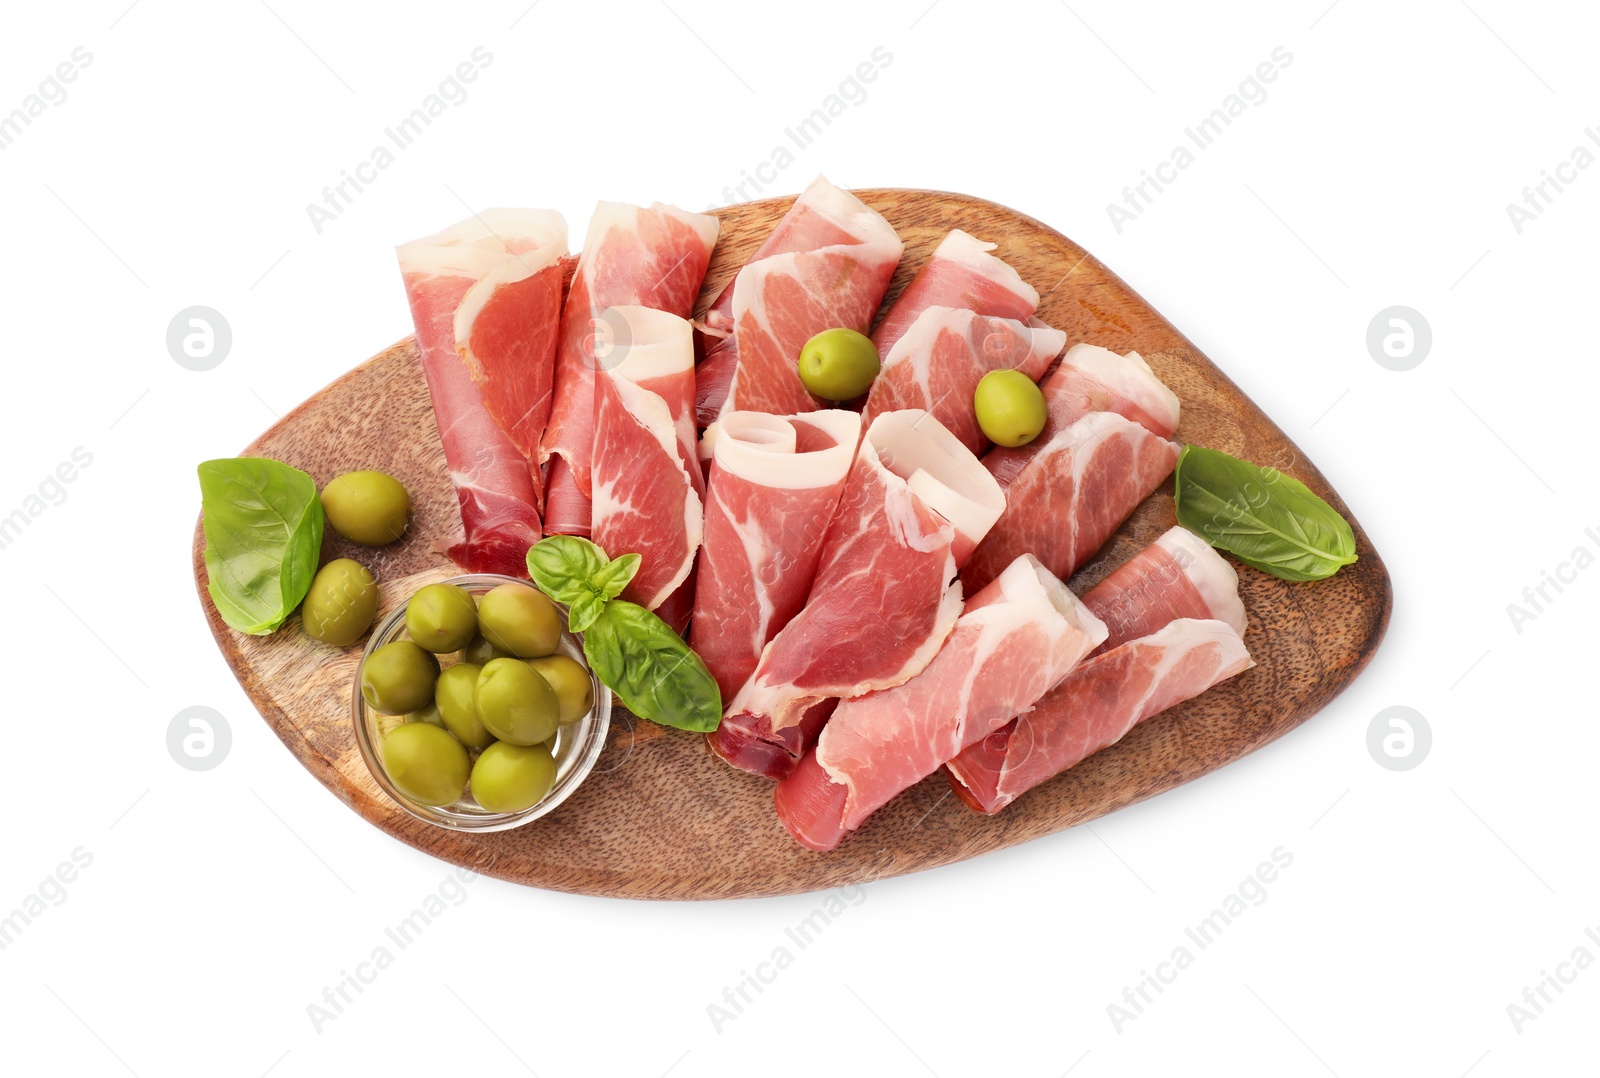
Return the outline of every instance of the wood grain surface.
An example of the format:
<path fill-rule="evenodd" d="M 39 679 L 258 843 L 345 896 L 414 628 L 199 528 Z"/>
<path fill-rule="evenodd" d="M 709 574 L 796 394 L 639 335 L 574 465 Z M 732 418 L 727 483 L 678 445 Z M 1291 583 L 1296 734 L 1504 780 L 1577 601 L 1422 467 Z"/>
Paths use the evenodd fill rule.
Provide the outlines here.
<path fill-rule="evenodd" d="M 952 227 L 998 243 L 998 253 L 1041 292 L 1040 317 L 1076 341 L 1141 352 L 1183 403 L 1178 440 L 1211 446 L 1298 477 L 1352 521 L 1360 560 L 1325 582 L 1293 585 L 1239 566 L 1255 668 L 1139 726 L 1123 740 L 989 818 L 963 807 L 938 774 L 896 799 L 831 854 L 810 853 L 792 841 L 775 818 L 770 782 L 736 771 L 710 756 L 701 736 L 668 730 L 618 711 L 597 769 L 562 808 L 529 826 L 497 834 L 461 834 L 433 827 L 409 816 L 379 791 L 357 752 L 351 717 L 352 678 L 360 648 L 332 649 L 306 638 L 296 617 L 270 638 L 245 637 L 224 625 L 206 594 L 201 530 L 194 532 L 193 563 L 202 607 L 225 658 L 263 717 L 297 759 L 340 799 L 382 831 L 439 858 L 517 883 L 571 892 L 649 899 L 736 898 L 812 891 L 944 865 L 1054 833 L 1173 788 L 1262 747 L 1307 720 L 1349 684 L 1373 655 L 1388 622 L 1392 591 L 1385 567 L 1343 501 L 1277 426 L 1170 324 L 1080 246 L 1034 219 L 974 197 L 936 192 L 872 188 L 855 192 L 892 222 L 907 246 L 887 304 Z M 353 556 L 376 572 L 384 595 L 379 617 L 421 585 L 458 572 L 436 548 L 459 522 L 414 339 L 407 338 L 357 367 L 308 400 L 242 451 L 304 468 L 321 484 L 347 469 L 378 468 L 401 479 L 413 496 L 414 521 L 404 541 L 380 550 L 355 547 L 328 529 L 322 559 Z M 794 201 L 786 196 L 719 210 L 723 229 L 700 300 L 707 306 Z M 1080 594 L 1174 523 L 1170 480 L 1070 582 Z"/>

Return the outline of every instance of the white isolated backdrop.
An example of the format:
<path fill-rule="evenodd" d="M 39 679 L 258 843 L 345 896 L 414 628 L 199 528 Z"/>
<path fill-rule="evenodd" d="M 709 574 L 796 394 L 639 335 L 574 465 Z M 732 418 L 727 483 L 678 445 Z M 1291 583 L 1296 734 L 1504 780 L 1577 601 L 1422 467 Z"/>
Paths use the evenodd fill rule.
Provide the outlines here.
<path fill-rule="evenodd" d="M 1505 210 L 1600 128 L 1592 5 L 1470 0 L 1121 5 L 1098 0 L 717 3 L 712 0 L 356 5 L 99 0 L 15 9 L 0 43 L 0 112 L 19 106 L 79 46 L 93 58 L 0 153 L 9 381 L 0 516 L 22 506 L 76 449 L 92 458 L 69 484 L 44 483 L 45 510 L 0 553 L 10 614 L 0 625 L 12 666 L 4 760 L 11 808 L 0 864 L 0 915 L 30 903 L 38 915 L 0 949 L 0 1057 L 7 1072 L 299 1075 L 462 1068 L 488 1074 L 678 1076 L 812 1073 L 1074 1075 L 1202 1073 L 1494 1076 L 1591 1070 L 1600 971 L 1574 957 L 1600 953 L 1600 876 L 1592 852 L 1599 742 L 1592 678 L 1600 571 L 1579 570 L 1519 627 L 1506 610 L 1582 547 L 1600 553 L 1592 448 L 1600 167 L 1581 171 L 1519 232 Z M 722 205 L 746 174 L 766 176 L 761 194 L 794 193 L 819 171 L 845 186 L 901 185 L 971 192 L 1028 212 L 1081 241 L 1178 325 L 1300 443 L 1347 499 L 1391 569 L 1397 600 L 1387 643 L 1354 686 L 1297 732 L 1221 772 L 1091 825 L 961 865 L 868 886 L 802 951 L 787 934 L 827 897 L 656 905 L 544 893 L 481 878 L 461 887 L 449 867 L 377 833 L 320 786 L 259 721 L 211 643 L 189 576 L 197 461 L 235 453 L 279 414 L 411 329 L 390 248 L 490 205 L 548 205 L 566 213 L 576 247 L 595 199 Z M 493 59 L 452 106 L 319 233 L 305 210 L 480 45 Z M 1280 47 L 1293 57 L 1242 116 L 1120 231 L 1106 210 Z M 432 893 L 447 910 L 329 1022 L 308 1011 Z M 756 169 L 879 46 L 893 59 L 787 169 Z M 180 368 L 164 343 L 175 312 L 211 306 L 232 326 L 232 350 L 209 372 Z M 1427 319 L 1433 346 L 1414 370 L 1385 370 L 1367 350 L 1368 322 L 1398 304 Z M 167 751 L 168 724 L 192 705 L 224 715 L 232 747 L 211 771 L 181 769 Z M 1368 724 L 1397 704 L 1424 715 L 1433 741 L 1420 766 L 1394 772 L 1368 754 Z M 1186 943 L 1194 958 L 1130 1021 L 1107 1009 Z M 730 1022 L 707 1010 L 783 946 L 794 957 Z M 1184 934 L 1241 887 L 1252 905 L 1202 952 Z M 1546 975 L 1562 978 L 1531 1021 L 1507 1011 Z M 1264 887 L 1244 882 L 1279 847 L 1293 862 Z"/>

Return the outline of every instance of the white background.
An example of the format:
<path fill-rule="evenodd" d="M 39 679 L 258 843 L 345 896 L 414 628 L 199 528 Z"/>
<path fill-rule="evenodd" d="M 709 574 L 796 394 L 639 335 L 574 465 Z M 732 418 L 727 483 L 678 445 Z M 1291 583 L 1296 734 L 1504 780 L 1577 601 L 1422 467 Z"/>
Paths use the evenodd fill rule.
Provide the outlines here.
<path fill-rule="evenodd" d="M 0 157 L 7 388 L 0 514 L 11 512 L 79 445 L 94 461 L 1 557 L 11 669 L 3 746 L 10 809 L 0 865 L 0 914 L 23 902 L 79 846 L 94 860 L 0 956 L 0 1066 L 82 1074 L 291 1075 L 443 1070 L 539 1075 L 1006 1074 L 1510 1075 L 1592 1073 L 1600 968 L 1590 967 L 1519 1031 L 1506 1008 L 1581 945 L 1600 959 L 1596 821 L 1594 663 L 1600 570 L 1586 570 L 1519 632 L 1505 608 L 1581 545 L 1600 553 L 1592 448 L 1600 168 L 1589 168 L 1518 234 L 1505 210 L 1599 126 L 1593 7 L 1505 0 L 1222 4 L 815 2 L 790 7 L 705 0 L 378 5 L 113 0 L 17 10 L 0 40 L 0 112 L 15 107 L 80 44 L 94 59 Z M 1089 826 L 962 865 L 875 884 L 738 1017 L 716 1029 L 706 1007 L 774 951 L 820 896 L 715 904 L 643 904 L 542 893 L 483 878 L 337 1018 L 317 1029 L 306 1010 L 451 871 L 366 825 L 302 770 L 254 713 L 211 643 L 189 576 L 197 461 L 234 453 L 280 413 L 411 329 L 390 247 L 491 205 L 548 205 L 566 213 L 577 244 L 596 198 L 713 206 L 880 44 L 894 58 L 868 92 L 762 193 L 795 193 L 819 170 L 844 186 L 903 185 L 973 192 L 1037 216 L 1084 243 L 1176 323 L 1284 426 L 1343 493 L 1389 564 L 1397 599 L 1387 643 L 1354 687 L 1295 733 L 1217 774 Z M 480 44 L 494 56 L 471 90 L 319 235 L 304 210 Z M 1268 93 L 1120 234 L 1105 210 L 1280 45 L 1294 56 Z M 1135 1020 L 1116 1025 L 1106 1010 L 1280 845 L 1294 863 Z M 165 747 L 168 721 L 192 704 L 217 708 L 232 726 L 231 754 L 208 773 L 179 769 Z M 225 314 L 235 343 L 215 371 L 182 370 L 164 346 L 171 316 L 198 303 Z M 1432 324 L 1433 349 L 1414 371 L 1382 369 L 1364 344 L 1373 314 L 1401 303 Z M 1415 770 L 1384 770 L 1365 747 L 1372 716 L 1401 703 L 1427 716 L 1434 745 Z"/>

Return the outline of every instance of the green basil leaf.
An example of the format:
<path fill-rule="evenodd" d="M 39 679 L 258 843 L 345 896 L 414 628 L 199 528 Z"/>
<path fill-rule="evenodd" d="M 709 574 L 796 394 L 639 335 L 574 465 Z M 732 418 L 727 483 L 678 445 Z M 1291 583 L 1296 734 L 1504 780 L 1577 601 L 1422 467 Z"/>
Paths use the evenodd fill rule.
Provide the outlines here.
<path fill-rule="evenodd" d="M 526 558 L 531 579 L 551 598 L 570 606 L 590 590 L 589 581 L 608 566 L 609 559 L 598 546 L 584 538 L 565 535 L 554 535 L 542 539 L 531 547 Z"/>
<path fill-rule="evenodd" d="M 1329 505 L 1299 481 L 1272 468 L 1259 467 L 1222 452 L 1190 445 L 1182 452 L 1175 471 L 1175 501 L 1178 522 L 1216 547 L 1231 552 L 1247 565 L 1285 580 L 1306 581 L 1324 579 L 1357 559 L 1352 527 Z"/>
<path fill-rule="evenodd" d="M 589 584 L 606 599 L 616 598 L 623 591 L 642 565 L 642 556 L 636 553 L 628 553 L 611 561 L 589 578 Z"/>
<path fill-rule="evenodd" d="M 584 636 L 584 650 L 592 669 L 630 711 L 642 718 L 680 729 L 707 733 L 716 729 L 721 720 L 722 704 L 719 687 L 698 655 L 661 619 L 639 605 L 620 600 L 611 600 Z"/>
<path fill-rule="evenodd" d="M 226 623 L 238 631 L 263 636 L 277 629 L 304 597 L 317 568 L 325 517 L 314 480 L 304 472 L 264 457 L 211 460 L 199 465 L 209 595 Z"/>
<path fill-rule="evenodd" d="M 584 633 L 593 625 L 603 611 L 608 601 L 606 597 L 586 589 L 568 605 L 568 617 L 569 629 L 575 633 Z"/>

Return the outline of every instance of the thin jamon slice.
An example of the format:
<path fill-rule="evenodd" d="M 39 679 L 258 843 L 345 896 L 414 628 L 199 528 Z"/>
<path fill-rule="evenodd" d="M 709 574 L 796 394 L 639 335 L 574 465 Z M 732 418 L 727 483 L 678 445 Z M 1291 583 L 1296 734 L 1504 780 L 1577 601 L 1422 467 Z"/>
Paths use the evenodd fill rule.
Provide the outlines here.
<path fill-rule="evenodd" d="M 524 458 L 534 461 L 550 412 L 567 243 L 565 221 L 554 211 L 531 211 L 518 237 L 535 246 L 508 256 L 468 288 L 452 318 L 456 347 L 482 397 L 484 405 Z"/>
<path fill-rule="evenodd" d="M 1099 583 L 1083 597 L 1083 604 L 1105 623 L 1109 634 L 1087 662 L 1072 673 L 1069 682 L 1099 657 L 1145 641 L 1172 625 L 1203 626 L 1222 624 L 1242 641 L 1246 630 L 1246 615 L 1237 591 L 1238 578 L 1232 566 L 1211 546 L 1180 526 L 1173 527 Z M 1005 803 L 997 799 L 1002 771 L 1020 772 L 1026 752 L 1012 750 L 1012 740 L 1020 735 L 1029 747 L 1046 739 L 1038 731 L 1059 726 L 1080 732 L 1086 739 L 1050 761 L 1053 775 L 1090 753 L 1097 730 L 1121 736 L 1150 705 L 1140 701 L 1111 700 L 1123 689 L 1127 670 L 1136 667 L 1125 654 L 1119 665 L 1109 665 L 1068 694 L 1049 694 L 1037 709 L 965 748 L 949 765 L 958 794 L 982 811 L 994 811 Z M 1073 707 L 1086 706 L 1084 724 L 1074 728 Z M 1205 690 L 1210 683 L 1197 677 L 1190 696 Z M 1110 716 L 1097 728 L 1095 716 Z M 1156 693 L 1150 700 L 1159 704 L 1164 697 Z M 1155 654 L 1146 648 L 1142 653 L 1149 659 Z M 1107 693 L 1104 703 L 1095 693 Z"/>
<path fill-rule="evenodd" d="M 995 813 L 1022 794 L 1121 739 L 1140 722 L 1196 695 L 1254 665 L 1239 634 L 1224 621 L 1180 618 L 1153 633 L 1125 643 L 1085 660 L 1013 725 L 968 747 L 947 765 L 953 789 L 967 805 L 983 813 Z"/>
<path fill-rule="evenodd" d="M 795 365 L 802 345 L 820 330 L 845 326 L 867 332 L 904 248 L 887 220 L 853 195 L 819 177 L 805 191 L 755 257 L 742 268 L 733 283 L 727 313 L 731 334 L 710 347 L 697 372 L 697 413 L 701 426 L 709 426 L 724 409 L 792 414 L 824 407 L 801 384 Z"/>
<path fill-rule="evenodd" d="M 834 245 L 858 242 L 853 232 L 851 218 L 856 211 L 852 196 L 831 184 L 824 176 L 819 175 L 800 196 L 745 264 L 779 254 L 812 250 Z M 725 338 L 732 334 L 734 280 L 730 280 L 700 321 L 701 330 L 715 338 Z"/>
<path fill-rule="evenodd" d="M 545 530 L 555 533 L 589 535 L 591 527 L 591 461 L 594 439 L 595 406 L 594 377 L 606 351 L 615 346 L 619 328 L 604 321 L 603 314 L 610 307 L 643 306 L 687 318 L 692 311 L 719 229 L 718 219 L 658 203 L 645 207 L 601 201 L 596 206 L 561 317 L 560 342 L 557 354 L 553 410 L 539 447 L 539 462 L 549 464 Z"/>
<path fill-rule="evenodd" d="M 778 819 L 798 842 L 812 850 L 828 851 L 891 799 L 933 773 L 967 745 L 978 741 L 1034 704 L 1106 636 L 1106 627 L 1031 555 L 1022 556 L 968 603 L 940 652 L 920 674 L 897 687 L 840 702 L 815 746 L 774 790 Z"/>
<path fill-rule="evenodd" d="M 1093 554 L 1174 469 L 1181 447 L 1112 412 L 1092 412 L 1060 431 L 1028 461 L 1006 489 L 1007 509 L 961 573 L 966 588 L 975 593 L 1022 553 L 1034 553 L 1052 573 L 1064 579 Z"/>
<path fill-rule="evenodd" d="M 725 414 L 714 429 L 703 542 L 699 560 L 690 643 L 721 686 L 724 701 L 730 701 L 753 672 L 765 645 L 802 609 L 822 554 L 822 543 L 837 506 L 861 436 L 861 416 L 848 410 L 828 409 L 788 417 L 738 411 Z"/>
<path fill-rule="evenodd" d="M 1013 319 L 976 314 L 971 310 L 931 305 L 918 316 L 883 359 L 882 369 L 873 383 L 862 417 L 868 423 L 881 412 L 918 407 L 933 413 L 973 454 L 982 453 L 989 444 L 978 423 L 973 406 L 974 391 L 984 375 L 994 370 L 1017 369 L 1036 382 L 1065 346 L 1066 334 L 1036 321 L 1032 325 Z"/>
<path fill-rule="evenodd" d="M 631 306 L 610 308 L 604 315 L 625 329 L 628 345 L 616 349 L 609 367 L 595 380 L 596 418 L 593 452 L 593 539 L 610 557 L 639 553 L 643 562 L 622 596 L 651 610 L 660 609 L 689 578 L 702 537 L 701 473 L 695 454 L 693 356 L 692 328 L 686 319 L 663 311 Z M 672 607 L 674 628 L 682 632 L 690 605 L 681 600 Z"/>
<path fill-rule="evenodd" d="M 788 772 L 825 718 L 832 701 L 900 685 L 925 669 L 952 629 L 963 604 L 955 572 L 1003 511 L 1004 495 L 975 457 L 935 419 L 919 409 L 880 414 L 866 432 L 824 543 L 819 566 L 804 608 L 766 645 L 755 672 L 729 705 L 723 724 L 709 739 L 714 750 L 736 766 L 775 778 Z"/>
<path fill-rule="evenodd" d="M 1246 614 L 1238 593 L 1238 577 L 1232 566 L 1209 544 L 1181 526 L 1174 526 L 1091 589 L 1083 598 L 1085 605 L 1108 626 L 1109 634 L 1099 650 L 1104 651 L 1152 633 L 1178 618 L 1219 620 L 1231 626 L 1242 638 L 1246 630 Z"/>
<path fill-rule="evenodd" d="M 1039 301 L 1038 292 L 1005 262 L 992 254 L 997 244 L 981 241 L 959 229 L 949 232 L 890 308 L 872 334 L 881 355 L 886 356 L 924 310 L 933 306 L 963 308 L 985 315 L 1026 321 L 1033 315 Z"/>
<path fill-rule="evenodd" d="M 1067 350 L 1057 368 L 1040 384 L 1047 403 L 1047 424 L 1037 438 L 1023 447 L 993 447 L 984 455 L 984 463 L 1003 486 L 1007 486 L 1030 460 L 1049 443 L 1056 433 L 1094 411 L 1114 412 L 1164 438 L 1171 438 L 1179 423 L 1179 398 L 1157 378 L 1137 351 L 1121 355 L 1095 345 L 1077 344 Z"/>
<path fill-rule="evenodd" d="M 484 211 L 435 235 L 398 246 L 397 254 L 416 330 L 423 369 L 462 518 L 462 532 L 448 542 L 444 551 L 465 571 L 526 575 L 525 553 L 542 535 L 533 467 L 489 412 L 457 349 L 454 318 L 466 294 L 479 281 L 519 256 L 535 252 L 550 228 L 544 211 L 493 209 Z"/>

